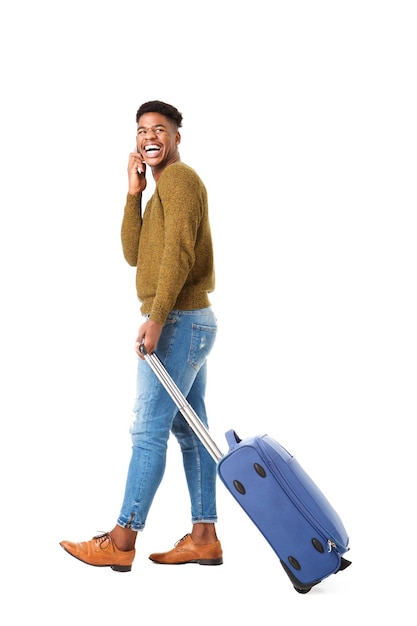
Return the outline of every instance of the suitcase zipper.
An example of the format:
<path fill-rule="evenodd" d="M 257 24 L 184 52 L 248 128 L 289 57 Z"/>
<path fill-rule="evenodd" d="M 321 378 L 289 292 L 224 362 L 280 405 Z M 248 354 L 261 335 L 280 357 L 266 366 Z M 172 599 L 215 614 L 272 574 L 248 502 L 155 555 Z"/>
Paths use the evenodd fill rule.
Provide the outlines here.
<path fill-rule="evenodd" d="M 334 539 L 329 538 L 327 530 L 324 527 L 312 514 L 304 505 L 293 489 L 289 484 L 285 477 L 276 466 L 271 456 L 266 448 L 266 444 L 262 440 L 259 444 L 259 451 L 261 456 L 270 469 L 271 473 L 280 480 L 281 483 L 285 488 L 287 494 L 300 511 L 309 521 L 313 523 L 315 530 L 320 533 L 322 537 L 327 544 L 329 553 L 333 550 L 340 556 L 346 552 L 346 548 Z M 277 471 L 280 475 L 277 477 Z M 288 455 L 292 458 L 294 456 Z"/>

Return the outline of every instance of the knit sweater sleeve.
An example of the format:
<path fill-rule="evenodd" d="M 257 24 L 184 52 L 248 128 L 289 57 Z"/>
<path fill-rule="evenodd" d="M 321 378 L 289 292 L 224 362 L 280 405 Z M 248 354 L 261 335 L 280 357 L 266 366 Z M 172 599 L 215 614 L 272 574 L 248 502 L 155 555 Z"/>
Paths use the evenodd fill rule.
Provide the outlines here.
<path fill-rule="evenodd" d="M 141 196 L 127 194 L 127 197 L 122 222 L 121 233 L 122 247 L 124 256 L 129 265 L 136 266 L 138 259 L 138 249 L 142 222 L 141 209 Z"/>

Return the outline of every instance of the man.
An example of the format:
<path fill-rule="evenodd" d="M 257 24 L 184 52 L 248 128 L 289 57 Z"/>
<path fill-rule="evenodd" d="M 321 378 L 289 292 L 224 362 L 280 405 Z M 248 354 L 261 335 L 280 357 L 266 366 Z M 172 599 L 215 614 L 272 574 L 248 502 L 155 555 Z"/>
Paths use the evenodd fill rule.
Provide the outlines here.
<path fill-rule="evenodd" d="M 181 139 L 182 114 L 174 107 L 161 101 L 143 103 L 137 112 L 137 151 L 129 154 L 128 171 L 128 191 L 121 231 L 123 252 L 127 263 L 137 267 L 136 286 L 144 321 L 139 328 L 135 348 L 138 356 L 137 391 L 131 430 L 132 453 L 127 477 L 124 500 L 114 529 L 81 544 L 64 541 L 59 544 L 73 556 L 90 565 L 108 566 L 117 571 L 130 571 L 134 558 L 137 533 L 144 529 L 149 510 L 165 470 L 167 443 L 171 431 L 177 439 L 182 451 L 184 469 L 190 497 L 192 530 L 168 552 L 151 554 L 149 558 L 156 563 L 167 564 L 194 563 L 217 565 L 223 562 L 221 545 L 216 536 L 216 464 L 184 419 L 140 352 L 138 347 L 143 343 L 147 353 L 155 352 L 206 426 L 205 394 L 208 356 L 215 342 L 217 325 L 208 295 L 214 288 L 214 264 L 206 188 L 196 172 L 181 161 L 178 147 Z M 149 166 L 156 184 L 153 194 L 142 213 L 141 200 L 146 184 L 146 173 Z"/>

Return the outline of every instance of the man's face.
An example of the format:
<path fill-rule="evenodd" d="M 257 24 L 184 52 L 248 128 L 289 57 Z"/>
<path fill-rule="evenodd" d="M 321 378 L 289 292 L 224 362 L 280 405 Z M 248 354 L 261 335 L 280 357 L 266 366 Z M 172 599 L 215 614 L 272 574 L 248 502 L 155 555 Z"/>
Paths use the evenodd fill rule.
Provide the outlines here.
<path fill-rule="evenodd" d="M 165 166 L 178 159 L 178 144 L 180 141 L 180 134 L 170 120 L 160 113 L 145 113 L 139 118 L 137 130 L 137 148 L 146 164 L 153 168 L 158 168 L 161 166 Z"/>

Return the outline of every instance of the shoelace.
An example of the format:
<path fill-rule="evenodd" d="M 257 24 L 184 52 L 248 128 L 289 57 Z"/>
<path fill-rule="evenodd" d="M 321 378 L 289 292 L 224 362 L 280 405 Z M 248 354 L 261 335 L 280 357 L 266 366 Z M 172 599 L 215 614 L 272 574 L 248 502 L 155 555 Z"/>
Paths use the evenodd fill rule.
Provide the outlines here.
<path fill-rule="evenodd" d="M 99 542 L 100 548 L 107 539 L 111 544 L 112 542 L 112 540 L 110 535 L 108 532 L 100 531 L 99 530 L 99 534 L 93 537 L 93 539 Z"/>
<path fill-rule="evenodd" d="M 175 547 L 180 543 L 186 539 L 190 536 L 190 533 L 188 533 L 185 535 L 175 543 Z"/>

